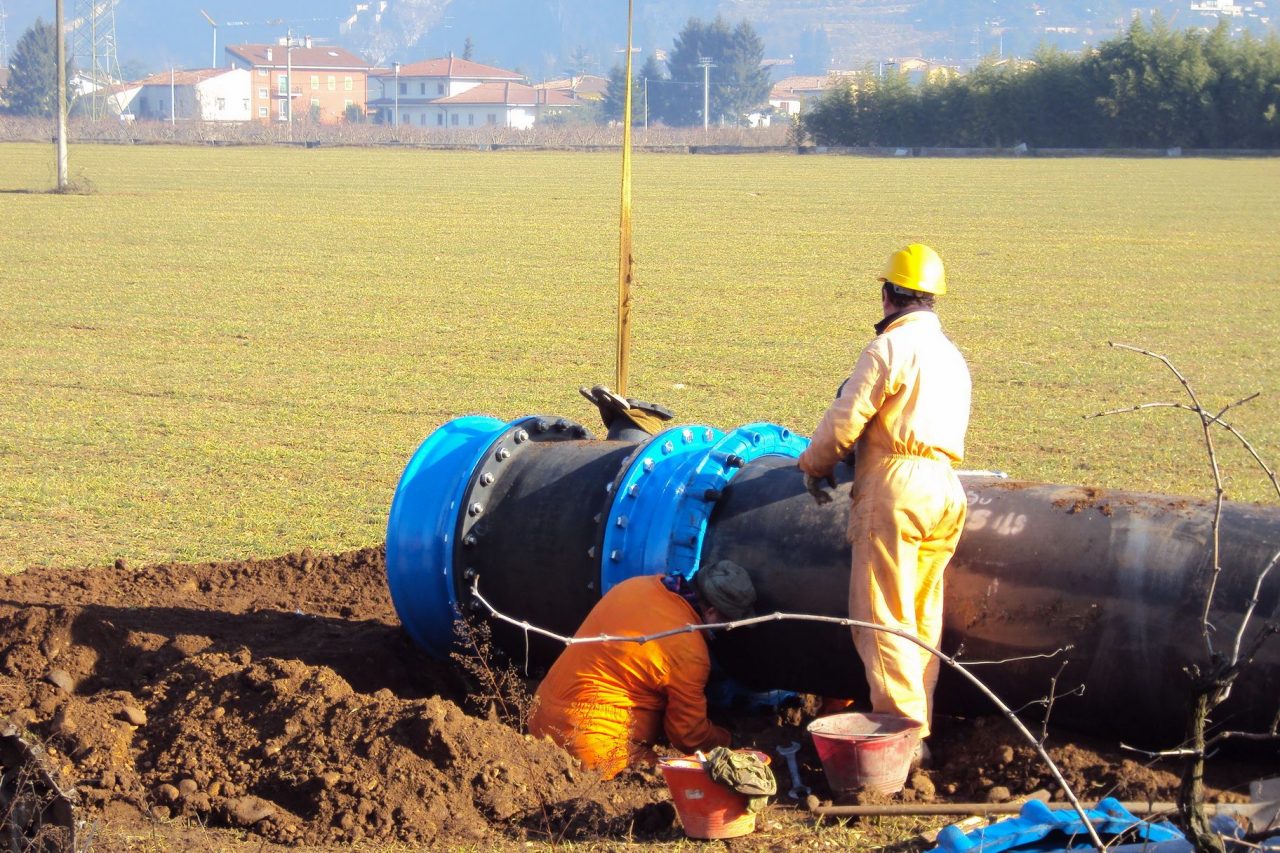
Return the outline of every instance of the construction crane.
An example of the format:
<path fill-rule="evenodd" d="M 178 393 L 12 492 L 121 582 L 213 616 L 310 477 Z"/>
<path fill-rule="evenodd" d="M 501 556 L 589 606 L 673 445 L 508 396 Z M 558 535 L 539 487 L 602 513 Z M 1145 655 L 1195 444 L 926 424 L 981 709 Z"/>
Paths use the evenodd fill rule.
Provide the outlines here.
<path fill-rule="evenodd" d="M 297 19 L 273 18 L 261 20 L 239 20 L 219 22 L 205 10 L 199 9 L 199 13 L 210 26 L 212 30 L 213 49 L 211 67 L 219 66 L 217 49 L 219 27 L 252 27 L 279 28 L 287 26 L 291 27 L 312 23 L 333 23 L 339 20 L 335 18 L 319 18 Z"/>

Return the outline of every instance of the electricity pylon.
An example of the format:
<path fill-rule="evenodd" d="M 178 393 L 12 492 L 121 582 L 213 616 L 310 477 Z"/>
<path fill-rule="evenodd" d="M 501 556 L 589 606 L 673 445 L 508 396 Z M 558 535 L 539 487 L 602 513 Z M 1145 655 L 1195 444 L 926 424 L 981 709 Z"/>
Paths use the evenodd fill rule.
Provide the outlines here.
<path fill-rule="evenodd" d="M 92 119 L 100 119 L 108 116 L 108 89 L 121 81 L 118 61 L 115 20 L 115 6 L 119 0 L 74 0 L 72 19 L 65 25 L 71 41 L 71 59 L 78 81 L 77 89 L 86 108 L 85 112 Z"/>

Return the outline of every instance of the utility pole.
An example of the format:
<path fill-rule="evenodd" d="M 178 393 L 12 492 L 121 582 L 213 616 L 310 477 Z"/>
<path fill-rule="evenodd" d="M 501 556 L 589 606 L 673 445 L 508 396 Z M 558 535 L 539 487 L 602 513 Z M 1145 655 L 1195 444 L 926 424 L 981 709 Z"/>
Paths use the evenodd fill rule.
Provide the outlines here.
<path fill-rule="evenodd" d="M 55 7 L 56 53 L 57 116 L 56 171 L 57 188 L 59 192 L 65 191 L 68 183 L 67 143 L 66 56 L 66 49 L 64 33 L 64 21 L 63 0 L 56 0 Z"/>
<path fill-rule="evenodd" d="M 170 81 L 171 89 L 170 108 L 171 106 L 171 126 L 176 126 L 176 92 L 175 71 L 174 66 L 171 65 Z"/>
<path fill-rule="evenodd" d="M 649 122 L 649 110 L 648 87 L 648 79 L 646 75 L 644 79 L 644 89 L 643 94 L 644 102 L 643 106 L 644 110 L 644 128 L 647 133 Z"/>
<path fill-rule="evenodd" d="M 710 57 L 700 57 L 698 65 L 704 69 L 704 102 L 703 106 L 704 128 L 704 133 L 709 129 L 709 70 L 716 66 Z"/>
<path fill-rule="evenodd" d="M 293 44 L 291 29 L 287 30 L 286 41 L 286 98 L 288 133 L 288 141 L 292 142 L 293 124 L 292 102 L 293 98 L 292 91 L 292 68 L 291 59 Z"/>
<path fill-rule="evenodd" d="M 397 130 L 400 122 L 399 102 L 401 62 L 393 62 L 393 66 L 395 77 L 395 104 L 393 121 L 393 125 Z"/>

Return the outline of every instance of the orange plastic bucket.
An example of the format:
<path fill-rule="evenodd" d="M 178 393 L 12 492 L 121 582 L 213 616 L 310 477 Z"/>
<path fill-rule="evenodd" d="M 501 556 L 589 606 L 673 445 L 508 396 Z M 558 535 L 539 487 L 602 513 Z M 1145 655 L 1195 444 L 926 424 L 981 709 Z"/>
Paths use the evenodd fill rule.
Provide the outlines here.
<path fill-rule="evenodd" d="M 663 758 L 658 764 L 670 791 L 678 816 L 686 834 L 691 838 L 716 839 L 737 837 L 753 832 L 756 827 L 756 815 L 747 810 L 748 797 L 712 780 L 696 757 Z M 753 751 L 767 764 L 770 759 L 766 754 Z"/>
<path fill-rule="evenodd" d="M 810 723 L 807 729 L 812 736 L 830 788 L 835 794 L 862 789 L 881 794 L 890 794 L 902 790 L 910 769 L 910 765 L 919 737 L 920 725 L 914 721 L 897 715 L 866 713 L 843 713 L 820 718 Z"/>

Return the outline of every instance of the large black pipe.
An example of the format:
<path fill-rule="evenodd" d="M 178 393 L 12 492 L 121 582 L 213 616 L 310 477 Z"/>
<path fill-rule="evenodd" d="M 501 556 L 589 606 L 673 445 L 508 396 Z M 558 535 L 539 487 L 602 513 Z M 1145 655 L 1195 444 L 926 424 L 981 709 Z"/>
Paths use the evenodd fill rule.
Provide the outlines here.
<path fill-rule="evenodd" d="M 1058 699 L 1051 718 L 1062 724 L 1126 738 L 1142 745 L 1166 746 L 1181 733 L 1190 686 L 1187 666 L 1208 661 L 1200 620 L 1208 590 L 1212 506 L 1205 502 L 1152 495 L 964 477 L 970 514 L 946 578 L 944 652 L 962 650 L 961 661 L 1009 661 L 977 667 L 972 671 L 1014 708 L 1046 696 L 1063 660 L 1070 661 L 1057 684 L 1059 694 L 1084 684 L 1084 694 Z M 727 557 L 746 567 L 756 582 L 760 610 L 847 616 L 849 548 L 843 535 L 848 513 L 848 487 L 832 505 L 816 507 L 789 460 L 763 459 L 749 465 L 726 490 L 712 515 L 704 547 L 704 563 Z M 718 660 L 731 674 L 755 687 L 781 687 L 836 696 L 866 696 L 865 680 L 847 629 L 810 623 L 782 622 L 723 635 L 713 645 Z M 1227 502 L 1221 519 L 1221 566 L 1210 620 L 1214 648 L 1228 653 L 1258 577 L 1280 546 L 1280 515 L 1275 508 Z M 1218 726 L 1263 731 L 1280 708 L 1280 640 L 1266 645 L 1213 719 Z M 989 708 L 971 688 L 945 673 L 937 695 L 938 710 L 968 711 Z M 1280 615 L 1280 567 L 1269 575 L 1254 610 L 1253 631 Z M 1072 647 L 1056 658 L 1031 657 Z"/>
<path fill-rule="evenodd" d="M 388 576 L 398 611 L 413 636 L 438 653 L 445 648 L 455 608 L 475 608 L 468 591 L 475 576 L 484 595 L 504 613 L 563 634 L 571 634 L 607 586 L 630 574 L 663 570 L 672 562 L 733 560 L 746 568 L 757 586 L 759 611 L 846 616 L 850 551 L 845 541 L 849 484 L 843 482 L 833 503 L 819 508 L 803 488 L 794 436 L 772 425 L 752 425 L 724 435 L 706 427 L 676 428 L 645 442 L 591 440 L 577 424 L 535 417 L 504 424 L 468 417 L 441 427 L 415 454 L 397 492 L 388 529 Z M 947 576 L 944 649 L 968 661 L 1003 661 L 974 671 L 1014 708 L 1045 696 L 1064 658 L 1070 662 L 1057 683 L 1060 694 L 1081 683 L 1085 694 L 1060 698 L 1052 712 L 1057 723 L 1151 746 L 1167 746 L 1181 734 L 1189 685 L 1185 669 L 1207 661 L 1200 616 L 1208 589 L 1212 507 L 1204 501 L 964 476 L 970 514 Z M 851 697 L 866 696 L 865 680 L 846 628 L 789 620 L 721 634 L 711 647 L 723 669 L 747 686 Z M 1226 503 L 1221 524 L 1221 567 L 1210 619 L 1213 648 L 1228 653 L 1259 576 L 1280 545 L 1280 507 Z M 1264 730 L 1280 706 L 1280 639 L 1264 646 L 1213 721 L 1232 730 Z M 494 639 L 514 660 L 529 661 L 534 674 L 553 660 L 560 647 L 498 624 Z M 940 712 L 987 710 L 972 690 L 945 674 L 936 699 Z M 1251 630 L 1280 618 L 1280 566 L 1260 588 Z"/>

